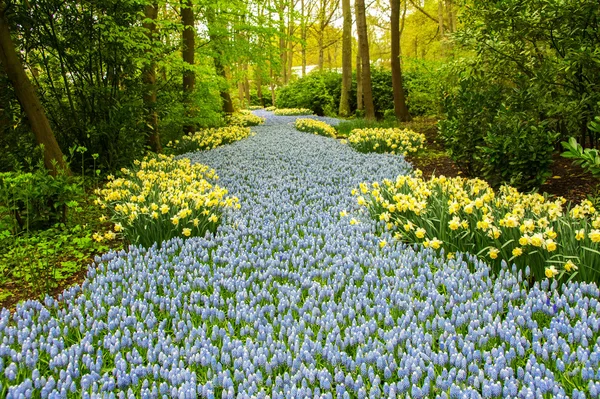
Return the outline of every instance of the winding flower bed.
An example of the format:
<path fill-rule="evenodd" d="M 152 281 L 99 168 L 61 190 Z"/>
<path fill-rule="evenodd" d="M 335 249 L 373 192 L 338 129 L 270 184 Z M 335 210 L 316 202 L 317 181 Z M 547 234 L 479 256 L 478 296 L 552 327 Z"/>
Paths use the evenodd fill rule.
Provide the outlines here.
<path fill-rule="evenodd" d="M 380 398 L 401 397 L 424 398 L 515 397 L 596 398 L 600 389 L 600 292 L 595 284 L 567 283 L 557 289 L 546 281 L 528 288 L 524 272 L 503 268 L 496 279 L 488 265 L 474 257 L 447 260 L 430 249 L 420 249 L 395 241 L 389 232 L 379 236 L 370 219 L 360 220 L 351 190 L 364 181 L 382 181 L 409 172 L 409 165 L 396 155 L 360 154 L 334 140 L 296 132 L 292 126 L 265 125 L 257 128 L 257 135 L 241 142 L 192 155 L 192 160 L 216 168 L 220 185 L 239 198 L 241 210 L 226 210 L 216 235 L 189 239 L 176 238 L 158 247 L 105 254 L 90 271 L 86 283 L 65 292 L 60 301 L 30 302 L 20 306 L 13 316 L 6 309 L 0 312 L 0 397 L 16 398 L 31 393 L 37 397 L 122 397 L 285 398 Z M 352 226 L 340 212 L 357 219 Z M 466 261 L 475 266 L 471 272 Z"/>

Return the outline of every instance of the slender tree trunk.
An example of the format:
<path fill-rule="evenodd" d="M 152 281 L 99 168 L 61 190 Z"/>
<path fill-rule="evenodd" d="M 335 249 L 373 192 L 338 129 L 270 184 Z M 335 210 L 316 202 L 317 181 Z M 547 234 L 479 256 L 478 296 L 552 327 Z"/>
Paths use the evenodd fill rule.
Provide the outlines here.
<path fill-rule="evenodd" d="M 156 64 L 153 54 L 151 50 L 147 50 L 146 55 L 148 58 L 142 72 L 142 78 L 144 86 L 144 91 L 143 98 L 146 115 L 147 137 L 147 143 L 152 151 L 158 153 L 162 152 L 158 127 L 158 117 L 156 109 L 157 96 L 156 89 Z M 146 34 L 152 47 L 156 39 L 156 20 L 158 13 L 158 4 L 155 2 L 145 6 L 145 19 L 152 22 L 144 22 L 143 26 L 146 30 Z"/>
<path fill-rule="evenodd" d="M 453 1 L 451 0 L 446 0 L 446 8 L 448 16 L 448 29 L 450 33 L 454 33 L 455 31 L 455 27 L 456 23 L 455 19 L 455 15 L 453 7 Z"/>
<path fill-rule="evenodd" d="M 306 56 L 306 41 L 307 37 L 306 32 L 306 25 L 305 4 L 305 0 L 301 0 L 301 34 L 302 46 L 301 50 L 302 64 L 302 77 L 306 76 L 306 63 L 307 65 Z"/>
<path fill-rule="evenodd" d="M 244 73 L 245 71 L 244 78 L 244 89 L 246 102 L 247 106 L 249 106 L 251 101 L 250 92 L 250 83 L 248 77 L 249 70 L 247 61 L 244 65 Z"/>
<path fill-rule="evenodd" d="M 42 105 L 26 73 L 12 41 L 8 21 L 5 15 L 5 2 L 0 0 L 0 62 L 3 66 L 7 76 L 13 86 L 16 95 L 26 115 L 38 145 L 43 145 L 44 149 L 44 164 L 51 174 L 55 175 L 61 170 L 70 174 L 70 171 L 63 158 L 63 154 L 56 140 Z"/>
<path fill-rule="evenodd" d="M 407 106 L 404 92 L 400 56 L 400 0 L 390 0 L 391 10 L 391 58 L 392 80 L 394 103 L 394 107 L 396 118 L 400 121 L 406 122 L 411 119 Z"/>
<path fill-rule="evenodd" d="M 220 90 L 220 97 L 222 98 L 223 104 L 222 108 L 224 113 L 232 113 L 235 111 L 229 90 L 228 76 L 225 69 L 220 59 L 218 54 L 214 59 L 215 68 L 217 75 L 221 77 L 225 81 L 227 86 Z"/>
<path fill-rule="evenodd" d="M 262 88 L 262 72 L 260 67 L 258 63 L 255 70 L 255 81 L 257 92 L 257 96 L 259 100 L 260 106 L 263 107 L 265 106 L 264 98 Z"/>
<path fill-rule="evenodd" d="M 372 92 L 371 74 L 369 48 L 367 27 L 365 5 L 365 0 L 356 0 L 357 17 L 357 31 L 360 38 L 360 47 L 362 67 L 363 95 L 366 119 L 371 120 L 375 120 L 375 113 Z"/>
<path fill-rule="evenodd" d="M 183 86 L 185 106 L 187 107 L 186 113 L 189 118 L 192 118 L 191 107 L 191 96 L 195 87 L 195 74 L 193 69 L 194 65 L 195 43 L 195 21 L 192 0 L 183 0 L 181 10 L 181 14 L 183 26 L 182 41 L 183 47 L 182 52 L 184 64 L 187 64 L 183 74 Z M 193 134 L 195 131 L 195 126 L 189 122 L 184 125 L 184 134 Z"/>
<path fill-rule="evenodd" d="M 275 106 L 276 104 L 276 98 L 274 80 L 274 73 L 272 64 L 270 64 L 270 88 L 272 101 L 272 105 Z"/>
<path fill-rule="evenodd" d="M 347 117 L 350 113 L 349 97 L 352 81 L 352 16 L 350 0 L 342 0 L 343 24 L 342 57 L 342 86 L 339 112 L 340 116 Z"/>
<path fill-rule="evenodd" d="M 281 66 L 281 72 L 282 80 L 283 84 L 287 84 L 288 80 L 287 71 L 287 49 L 286 38 L 285 15 L 285 0 L 280 0 L 279 7 L 279 32 L 280 36 L 279 39 L 279 43 Z"/>
<path fill-rule="evenodd" d="M 209 31 L 209 36 L 214 52 L 216 55 L 213 59 L 216 74 L 223 79 L 224 85 L 226 86 L 220 89 L 220 96 L 222 100 L 222 109 L 224 113 L 229 114 L 235 112 L 229 91 L 229 82 L 225 67 L 222 62 L 223 53 L 221 46 L 223 43 L 223 38 L 217 34 L 218 30 L 215 25 L 216 23 L 215 13 L 209 6 L 205 13 Z"/>
<path fill-rule="evenodd" d="M 364 110 L 363 97 L 363 93 L 362 70 L 362 64 L 360 48 L 360 36 L 358 39 L 358 48 L 356 58 L 356 70 L 357 92 L 357 110 Z"/>

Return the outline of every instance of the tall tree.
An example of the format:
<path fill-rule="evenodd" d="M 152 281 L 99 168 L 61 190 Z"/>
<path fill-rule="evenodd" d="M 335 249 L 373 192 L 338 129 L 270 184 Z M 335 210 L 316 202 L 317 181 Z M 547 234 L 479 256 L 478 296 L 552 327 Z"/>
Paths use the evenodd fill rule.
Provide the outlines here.
<path fill-rule="evenodd" d="M 69 169 L 63 158 L 63 154 L 57 142 L 38 96 L 26 73 L 22 63 L 17 53 L 11 37 L 8 20 L 5 13 L 7 7 L 4 1 L 0 0 L 0 61 L 4 68 L 5 72 L 14 88 L 16 95 L 23 109 L 26 114 L 37 143 L 44 146 L 44 165 L 52 174 L 56 174 L 61 170 L 70 173 Z"/>
<path fill-rule="evenodd" d="M 209 37 L 214 54 L 213 59 L 216 75 L 222 78 L 224 86 L 220 90 L 220 95 L 223 104 L 222 107 L 224 113 L 231 113 L 235 112 L 229 89 L 228 77 L 223 62 L 224 55 L 223 48 L 225 38 L 221 28 L 217 23 L 215 12 L 211 7 L 207 7 L 205 12 L 208 28 Z"/>
<path fill-rule="evenodd" d="M 342 58 L 342 86 L 339 111 L 340 116 L 349 116 L 350 110 L 349 99 L 352 81 L 352 16 L 350 0 L 342 0 L 343 23 Z"/>
<path fill-rule="evenodd" d="M 356 57 L 356 70 L 357 92 L 356 94 L 357 98 L 357 110 L 364 110 L 363 95 L 363 88 L 362 71 L 361 48 L 361 37 L 359 34 L 357 41 L 358 47 Z M 357 8 L 355 2 L 355 14 L 357 14 Z M 358 21 L 357 23 L 357 31 L 358 29 Z"/>
<path fill-rule="evenodd" d="M 359 50 L 361 54 L 362 74 L 363 102 L 364 100 L 365 116 L 367 120 L 375 120 L 375 113 L 372 92 L 371 70 L 370 63 L 369 47 L 367 27 L 366 17 L 365 2 L 364 0 L 356 0 L 356 7 L 357 31 L 359 38 Z"/>
<path fill-rule="evenodd" d="M 194 90 L 195 86 L 194 57 L 195 53 L 195 20 L 192 0 L 182 0 L 181 11 L 181 16 L 183 25 L 182 40 L 182 54 L 185 68 L 183 74 L 183 88 L 185 105 L 188 109 L 187 116 L 191 119 L 191 96 Z M 193 134 L 195 131 L 193 124 L 188 122 L 184 126 L 184 134 Z"/>
<path fill-rule="evenodd" d="M 404 91 L 400 55 L 400 0 L 390 0 L 391 10 L 391 22 L 390 26 L 391 30 L 391 58 L 392 80 L 394 103 L 394 107 L 396 118 L 401 121 L 409 121 L 411 118 L 407 106 Z"/>
<path fill-rule="evenodd" d="M 158 6 L 157 1 L 146 5 L 144 10 L 145 18 L 143 25 L 150 44 L 146 52 L 147 58 L 142 73 L 142 78 L 144 86 L 143 98 L 146 115 L 147 143 L 152 151 L 159 153 L 162 152 L 158 127 L 158 117 L 156 109 L 157 98 L 156 85 L 156 63 L 153 50 L 156 37 L 156 21 L 158 13 Z"/>

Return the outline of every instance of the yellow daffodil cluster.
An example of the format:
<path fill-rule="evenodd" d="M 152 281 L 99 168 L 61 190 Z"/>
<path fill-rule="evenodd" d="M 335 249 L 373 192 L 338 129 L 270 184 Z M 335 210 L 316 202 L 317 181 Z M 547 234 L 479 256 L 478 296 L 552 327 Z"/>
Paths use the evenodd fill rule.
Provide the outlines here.
<path fill-rule="evenodd" d="M 295 125 L 296 129 L 303 132 L 313 133 L 319 135 L 335 138 L 337 134 L 336 129 L 324 122 L 317 120 L 308 118 L 296 119 Z"/>
<path fill-rule="evenodd" d="M 263 109 L 263 107 L 259 105 L 252 105 L 248 107 L 248 110 L 252 111 L 253 110 L 258 110 Z"/>
<path fill-rule="evenodd" d="M 424 135 L 407 129 L 391 128 L 367 128 L 365 129 L 354 129 L 351 133 L 348 139 L 351 146 L 358 151 L 363 152 L 389 153 L 402 155 L 406 156 L 407 154 L 414 153 L 423 148 L 425 137 Z"/>
<path fill-rule="evenodd" d="M 184 136 L 179 140 L 167 143 L 167 148 L 176 154 L 180 154 L 202 150 L 208 150 L 246 138 L 252 135 L 251 128 L 239 126 L 229 126 L 227 127 L 203 129 L 191 135 Z"/>
<path fill-rule="evenodd" d="M 227 124 L 234 126 L 241 126 L 245 127 L 252 126 L 257 126 L 265 123 L 265 119 L 258 116 L 247 110 L 242 110 L 242 111 L 234 113 L 227 117 Z"/>
<path fill-rule="evenodd" d="M 313 111 L 311 109 L 301 108 L 284 108 L 282 109 L 278 109 L 274 110 L 274 115 L 283 116 L 288 116 L 307 115 L 313 115 Z"/>
<path fill-rule="evenodd" d="M 394 181 L 385 179 L 382 183 L 362 184 L 353 193 L 357 198 L 358 204 L 363 207 L 386 228 L 395 231 L 397 238 L 409 243 L 421 243 L 426 247 L 437 249 L 443 247 L 447 253 L 470 252 L 488 260 L 497 271 L 502 260 L 524 269 L 529 266 L 537 279 L 559 277 L 576 274 L 575 277 L 584 281 L 597 281 L 600 277 L 600 215 L 589 200 L 569 208 L 564 198 L 549 199 L 539 194 L 524 194 L 509 186 L 503 186 L 496 192 L 485 181 L 477 179 L 434 177 L 429 180 L 411 176 L 400 176 Z"/>
<path fill-rule="evenodd" d="M 147 246 L 164 241 L 176 236 L 192 236 L 203 235 L 207 230 L 214 231 L 219 223 L 224 208 L 240 208 L 237 198 L 227 196 L 227 190 L 216 185 L 217 178 L 215 171 L 204 165 L 191 163 L 189 159 L 175 159 L 171 156 L 160 155 L 154 158 L 146 158 L 142 161 L 136 161 L 132 169 L 122 169 L 123 178 L 110 179 L 104 188 L 96 190 L 98 195 L 97 204 L 101 207 L 110 211 L 111 219 L 114 224 L 114 233 L 122 233 L 133 243 Z M 94 236 L 97 242 L 108 237 Z"/>
<path fill-rule="evenodd" d="M 265 110 L 266 111 L 272 112 L 276 110 L 277 108 L 274 106 L 268 106 L 270 107 L 266 107 Z"/>

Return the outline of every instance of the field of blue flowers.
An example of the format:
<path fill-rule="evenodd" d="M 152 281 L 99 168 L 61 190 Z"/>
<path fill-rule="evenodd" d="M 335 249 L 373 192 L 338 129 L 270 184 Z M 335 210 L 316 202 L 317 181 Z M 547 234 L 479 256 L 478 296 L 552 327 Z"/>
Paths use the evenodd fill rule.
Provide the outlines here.
<path fill-rule="evenodd" d="M 239 198 L 241 210 L 228 210 L 216 234 L 202 238 L 175 239 L 150 249 L 131 248 L 126 252 L 105 254 L 90 271 L 84 284 L 66 291 L 58 301 L 28 302 L 19 306 L 14 314 L 5 309 L 0 313 L 0 397 L 85 398 L 91 397 L 128 398 L 395 398 L 480 398 L 503 397 L 536 398 L 598 398 L 600 391 L 600 290 L 593 284 L 568 283 L 560 288 L 544 283 L 528 287 L 526 277 L 507 268 L 493 278 L 488 266 L 470 255 L 449 260 L 432 250 L 403 244 L 386 235 L 377 236 L 374 222 L 360 216 L 351 192 L 360 182 L 381 180 L 410 172 L 411 168 L 400 156 L 359 153 L 331 138 L 297 132 L 292 125 L 296 117 L 277 117 L 259 110 L 267 124 L 253 128 L 257 135 L 224 147 L 187 155 L 217 170 L 220 185 Z M 359 223 L 348 223 L 353 216 Z"/>

